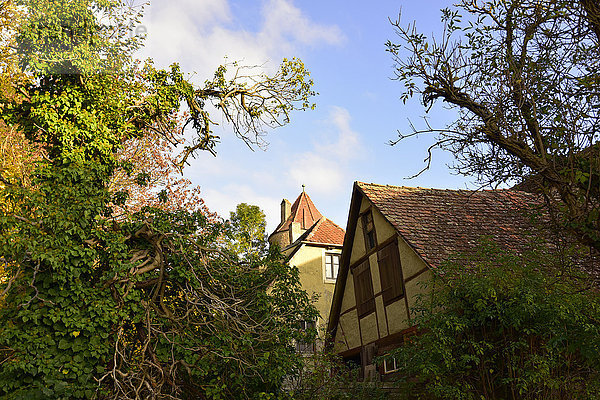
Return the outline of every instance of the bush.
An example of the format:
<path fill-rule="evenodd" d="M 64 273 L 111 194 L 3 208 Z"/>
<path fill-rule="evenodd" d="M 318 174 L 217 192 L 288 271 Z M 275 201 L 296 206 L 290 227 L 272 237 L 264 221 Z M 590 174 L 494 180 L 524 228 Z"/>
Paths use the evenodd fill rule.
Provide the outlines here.
<path fill-rule="evenodd" d="M 475 256 L 442 266 L 432 281 L 428 283 L 430 294 L 419 299 L 419 316 L 415 321 L 421 331 L 408 344 L 396 350 L 393 355 L 404 369 L 404 382 L 410 385 L 415 398 L 474 399 L 600 399 L 600 297 L 597 290 L 585 285 L 590 278 L 573 268 L 566 268 L 565 264 L 546 252 L 536 249 L 527 254 L 519 256 L 504 253 L 492 245 L 484 244 Z"/>
<path fill-rule="evenodd" d="M 358 380 L 359 372 L 359 367 L 345 364 L 339 356 L 323 352 L 306 359 L 304 370 L 291 382 L 290 397 L 295 400 L 381 400 L 393 398 L 390 393 L 384 389 L 381 382 L 362 382 Z"/>

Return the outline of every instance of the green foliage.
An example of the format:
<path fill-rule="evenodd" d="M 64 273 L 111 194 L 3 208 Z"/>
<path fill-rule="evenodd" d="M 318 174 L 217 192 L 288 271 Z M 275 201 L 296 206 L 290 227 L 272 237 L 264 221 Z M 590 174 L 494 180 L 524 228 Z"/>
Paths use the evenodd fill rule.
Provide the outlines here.
<path fill-rule="evenodd" d="M 340 356 L 321 352 L 307 359 L 305 368 L 291 384 L 290 396 L 295 400 L 382 400 L 387 399 L 391 400 L 405 398 L 393 390 L 386 390 L 381 382 L 363 382 L 359 380 L 360 367 L 353 365 L 345 365 Z"/>
<path fill-rule="evenodd" d="M 302 335 L 295 321 L 315 319 L 317 313 L 299 284 L 298 271 L 286 265 L 276 250 L 234 260 L 218 248 L 227 232 L 222 224 L 196 210 L 163 211 L 148 207 L 135 214 L 117 215 L 114 207 L 126 201 L 126 191 L 112 193 L 108 186 L 116 172 L 131 173 L 131 165 L 118 162 L 118 152 L 124 142 L 151 133 L 169 140 L 181 105 L 191 108 L 189 119 L 198 137 L 184 151 L 182 162 L 197 150 L 212 151 L 217 139 L 211 134 L 208 114 L 202 109 L 206 101 L 215 100 L 227 115 L 242 115 L 246 119 L 232 123 L 258 135 L 256 108 L 250 112 L 243 97 L 269 96 L 261 109 L 273 116 L 304 108 L 311 86 L 302 79 L 309 74 L 297 59 L 281 67 L 295 70 L 268 78 L 267 92 L 262 80 L 249 89 L 235 81 L 196 90 L 175 64 L 168 70 L 157 70 L 149 61 L 141 70 L 130 61 L 138 41 L 128 38 L 130 23 L 136 19 L 118 0 L 21 1 L 26 19 L 16 28 L 19 64 L 29 79 L 10 82 L 20 99 L 0 93 L 0 116 L 5 124 L 45 150 L 29 177 L 32 185 L 22 186 L 18 180 L 3 179 L 1 198 L 7 200 L 0 213 L 0 259 L 9 278 L 0 283 L 3 302 L 0 311 L 0 399 L 216 398 L 280 398 L 284 377 L 298 373 L 303 363 L 290 344 Z M 137 175 L 138 184 L 146 183 L 148 175 L 143 171 Z M 276 92 L 283 86 L 288 92 Z"/>
<path fill-rule="evenodd" d="M 420 334 L 393 353 L 404 374 L 415 398 L 462 399 L 593 399 L 600 397 L 600 300 L 597 290 L 586 288 L 587 276 L 564 267 L 556 268 L 557 261 L 552 255 L 538 249 L 519 256 L 508 254 L 491 245 L 484 245 L 475 257 L 445 265 L 427 286 L 431 293 L 420 298 L 419 308 L 421 315 L 414 321 L 420 329 Z M 569 270 L 568 280 L 562 274 Z"/>
<path fill-rule="evenodd" d="M 232 254 L 236 254 L 240 257 L 252 258 L 261 257 L 266 253 L 268 246 L 266 231 L 266 218 L 264 213 L 258 206 L 241 203 L 236 206 L 235 212 L 231 212 L 228 226 L 229 236 L 226 247 Z"/>

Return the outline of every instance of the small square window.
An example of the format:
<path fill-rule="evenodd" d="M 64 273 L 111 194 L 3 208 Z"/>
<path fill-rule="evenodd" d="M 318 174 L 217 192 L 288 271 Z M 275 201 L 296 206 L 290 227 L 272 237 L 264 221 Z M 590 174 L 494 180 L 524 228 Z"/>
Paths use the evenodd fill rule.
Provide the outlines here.
<path fill-rule="evenodd" d="M 339 268 L 340 258 L 340 254 L 332 253 L 325 253 L 325 279 L 336 280 Z"/>
<path fill-rule="evenodd" d="M 393 372 L 398 371 L 398 364 L 396 359 L 394 358 L 390 358 L 392 359 L 386 359 L 383 364 L 384 370 L 384 374 L 392 373 Z"/>

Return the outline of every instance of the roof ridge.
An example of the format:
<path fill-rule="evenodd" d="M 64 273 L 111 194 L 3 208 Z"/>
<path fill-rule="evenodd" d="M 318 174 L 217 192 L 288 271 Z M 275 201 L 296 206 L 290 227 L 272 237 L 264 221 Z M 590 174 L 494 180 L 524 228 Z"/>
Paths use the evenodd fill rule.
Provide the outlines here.
<path fill-rule="evenodd" d="M 431 187 L 409 186 L 402 186 L 387 184 L 381 184 L 356 181 L 359 187 L 371 186 L 372 187 L 387 188 L 407 190 L 425 190 L 439 192 L 447 191 L 452 192 L 460 192 L 481 193 L 486 192 L 496 193 L 500 192 L 523 193 L 528 193 L 522 190 L 517 190 L 510 188 L 501 188 L 497 189 L 491 188 L 467 189 L 457 188 L 459 189 L 449 188 L 435 188 Z"/>

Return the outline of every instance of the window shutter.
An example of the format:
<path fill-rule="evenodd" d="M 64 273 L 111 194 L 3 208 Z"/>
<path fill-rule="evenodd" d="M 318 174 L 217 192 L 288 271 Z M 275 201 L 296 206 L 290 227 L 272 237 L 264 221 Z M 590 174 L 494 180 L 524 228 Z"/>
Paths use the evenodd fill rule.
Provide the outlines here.
<path fill-rule="evenodd" d="M 367 258 L 365 261 L 352 270 L 355 292 L 356 304 L 359 318 L 373 311 L 375 307 L 372 282 L 369 261 Z"/>
<path fill-rule="evenodd" d="M 378 259 L 383 299 L 386 304 L 403 295 L 403 291 L 401 266 L 397 242 L 395 241 L 378 251 Z"/>

